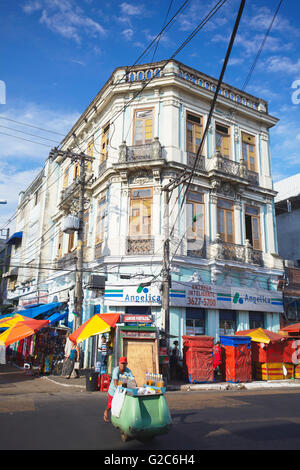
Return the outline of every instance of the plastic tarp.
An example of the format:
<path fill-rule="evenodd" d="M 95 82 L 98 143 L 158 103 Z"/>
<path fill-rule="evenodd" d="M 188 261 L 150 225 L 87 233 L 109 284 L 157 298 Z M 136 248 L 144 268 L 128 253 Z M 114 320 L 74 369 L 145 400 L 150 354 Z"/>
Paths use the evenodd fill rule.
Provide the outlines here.
<path fill-rule="evenodd" d="M 282 342 L 283 348 L 283 362 L 286 363 L 291 363 L 297 365 L 299 364 L 300 360 L 300 337 L 298 336 L 294 337 L 290 336 L 292 337 L 287 337 L 285 338 L 283 344 Z"/>
<path fill-rule="evenodd" d="M 190 383 L 213 382 L 214 380 L 214 359 L 213 354 L 214 338 L 207 336 L 183 336 L 183 365 L 184 371 Z"/>
<path fill-rule="evenodd" d="M 32 307 L 28 306 L 26 309 L 15 312 L 20 314 L 31 318 L 35 318 L 40 315 L 47 316 L 49 316 L 56 312 L 60 311 L 65 308 L 65 304 L 60 302 L 54 302 L 47 304 L 43 304 L 36 307 Z"/>
<path fill-rule="evenodd" d="M 251 337 L 251 340 L 260 343 L 264 343 L 269 344 L 270 342 L 274 342 L 282 340 L 282 335 L 270 331 L 262 328 L 256 328 L 258 329 L 254 329 L 239 331 L 234 334 L 236 335 L 247 336 Z"/>
<path fill-rule="evenodd" d="M 251 338 L 249 337 L 224 336 L 220 336 L 220 340 L 222 353 L 222 364 L 223 376 L 226 382 L 232 382 L 236 383 L 243 382 L 248 382 L 252 381 L 252 371 L 251 348 Z"/>
<path fill-rule="evenodd" d="M 55 323 L 64 319 L 68 316 L 68 311 L 64 311 L 66 312 L 58 312 L 51 315 L 48 319 L 50 323 L 51 324 Z"/>
<path fill-rule="evenodd" d="M 277 363 L 283 361 L 283 352 L 285 339 L 282 335 L 260 328 L 252 330 L 247 330 L 236 332 L 236 336 L 237 335 L 251 336 L 251 342 L 252 360 L 253 362 L 268 363 Z"/>

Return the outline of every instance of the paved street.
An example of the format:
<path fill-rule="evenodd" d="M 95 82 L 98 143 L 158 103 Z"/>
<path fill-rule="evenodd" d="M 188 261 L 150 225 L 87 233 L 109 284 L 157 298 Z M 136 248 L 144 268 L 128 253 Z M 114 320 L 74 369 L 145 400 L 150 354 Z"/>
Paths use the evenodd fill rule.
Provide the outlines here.
<path fill-rule="evenodd" d="M 7 368 L 0 367 L 0 448 L 9 450 L 20 449 L 39 449 L 50 450 L 67 449 L 121 450 L 166 449 L 170 450 L 261 449 L 300 449 L 300 388 L 290 389 L 275 389 L 256 391 L 243 390 L 225 391 L 176 391 L 167 393 L 167 398 L 173 421 L 173 428 L 169 434 L 155 439 L 146 445 L 135 440 L 122 443 L 119 432 L 110 424 L 105 424 L 102 419 L 107 397 L 106 393 L 96 392 L 86 392 L 82 379 L 55 383 L 47 378 L 32 378 L 25 375 L 23 371 Z"/>

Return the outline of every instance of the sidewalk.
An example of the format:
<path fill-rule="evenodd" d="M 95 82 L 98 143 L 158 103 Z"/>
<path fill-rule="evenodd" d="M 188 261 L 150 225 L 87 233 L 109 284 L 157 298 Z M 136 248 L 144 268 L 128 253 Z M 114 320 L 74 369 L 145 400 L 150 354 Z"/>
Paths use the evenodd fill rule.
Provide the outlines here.
<path fill-rule="evenodd" d="M 181 381 L 173 382 L 167 385 L 167 391 L 190 391 L 213 390 L 217 391 L 232 390 L 261 390 L 270 388 L 294 388 L 298 387 L 300 391 L 300 379 L 290 379 L 288 380 L 280 380 L 256 381 L 245 383 L 214 382 L 212 383 L 199 383 L 195 384 L 185 383 Z M 44 376 L 44 378 L 55 382 L 65 387 L 79 387 L 85 389 L 86 387 L 86 373 L 90 373 L 90 370 L 86 371 L 82 370 L 80 372 L 80 378 L 76 379 L 76 378 L 67 379 L 60 376 Z"/>
<path fill-rule="evenodd" d="M 284 388 L 289 389 L 298 387 L 300 392 L 300 379 L 290 379 L 288 380 L 255 381 L 246 383 L 231 383 L 227 382 L 199 383 L 195 384 L 185 383 L 182 381 L 174 381 L 167 385 L 167 392 L 178 391 L 188 392 L 191 391 L 205 391 L 210 390 L 214 391 L 251 390 L 260 390 L 280 388 Z M 60 386 L 63 388 L 76 388 L 83 391 L 86 391 L 86 375 L 93 371 L 92 369 L 81 369 L 79 378 L 72 378 L 68 379 L 62 376 L 48 375 L 44 375 L 37 378 L 47 381 Z M 2 365 L 0 368 L 0 386 L 2 386 L 16 383 L 25 379 L 34 378 L 25 374 L 22 368 L 20 369 L 14 366 L 6 365 Z"/>

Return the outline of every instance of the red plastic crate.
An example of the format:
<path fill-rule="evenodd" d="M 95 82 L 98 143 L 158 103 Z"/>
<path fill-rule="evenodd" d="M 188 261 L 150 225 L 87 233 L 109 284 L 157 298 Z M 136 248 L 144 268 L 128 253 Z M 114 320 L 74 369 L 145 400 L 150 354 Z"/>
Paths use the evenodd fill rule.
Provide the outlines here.
<path fill-rule="evenodd" d="M 109 388 L 110 382 L 110 376 L 106 374 L 102 374 L 101 376 L 100 383 L 100 391 L 107 392 Z"/>

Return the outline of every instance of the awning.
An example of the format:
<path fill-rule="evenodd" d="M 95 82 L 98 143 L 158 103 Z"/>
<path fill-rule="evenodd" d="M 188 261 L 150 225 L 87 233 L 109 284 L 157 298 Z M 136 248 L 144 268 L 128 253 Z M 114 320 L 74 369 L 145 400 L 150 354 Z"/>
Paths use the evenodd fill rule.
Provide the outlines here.
<path fill-rule="evenodd" d="M 51 324 L 55 323 L 66 318 L 68 315 L 68 311 L 67 311 L 60 313 L 58 312 L 51 315 L 48 319 L 50 323 Z"/>
<path fill-rule="evenodd" d="M 59 302 L 51 302 L 53 303 L 43 304 L 36 307 L 28 308 L 15 312 L 20 314 L 31 318 L 35 318 L 40 315 L 47 317 L 57 312 L 61 312 L 65 307 L 65 303 Z"/>
<path fill-rule="evenodd" d="M 270 331 L 265 329 L 259 328 L 255 329 L 246 330 L 235 332 L 235 335 L 247 336 L 251 337 L 251 340 L 257 342 L 268 344 L 272 342 L 282 341 L 283 339 L 282 335 Z"/>
<path fill-rule="evenodd" d="M 20 232 L 16 232 L 8 238 L 5 242 L 5 244 L 9 244 L 14 245 L 21 241 L 22 239 L 23 232 L 21 230 Z"/>
<path fill-rule="evenodd" d="M 281 331 L 289 332 L 300 333 L 300 323 L 294 323 L 296 324 L 292 324 L 287 326 L 283 328 L 281 328 Z"/>

